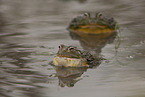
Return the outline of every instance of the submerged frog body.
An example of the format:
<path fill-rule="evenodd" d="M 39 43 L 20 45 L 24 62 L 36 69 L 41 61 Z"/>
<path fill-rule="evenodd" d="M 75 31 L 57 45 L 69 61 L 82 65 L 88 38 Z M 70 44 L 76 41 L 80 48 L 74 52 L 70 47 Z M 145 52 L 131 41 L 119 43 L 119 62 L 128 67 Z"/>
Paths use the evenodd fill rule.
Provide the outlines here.
<path fill-rule="evenodd" d="M 84 13 L 84 15 L 82 16 L 78 16 L 72 20 L 68 28 L 69 31 L 77 33 L 93 34 L 98 34 L 107 33 L 111 33 L 115 31 L 117 24 L 117 23 L 112 17 L 104 16 L 101 12 L 97 12 L 93 17 L 90 13 Z"/>
<path fill-rule="evenodd" d="M 96 65 L 100 64 L 100 62 L 101 58 L 96 58 L 92 56 L 94 55 L 92 55 L 88 52 L 83 51 L 79 50 L 75 47 L 71 46 L 60 45 L 59 48 L 59 50 L 56 56 L 55 56 L 53 60 L 53 64 L 56 66 L 72 67 L 89 67 L 98 66 Z"/>

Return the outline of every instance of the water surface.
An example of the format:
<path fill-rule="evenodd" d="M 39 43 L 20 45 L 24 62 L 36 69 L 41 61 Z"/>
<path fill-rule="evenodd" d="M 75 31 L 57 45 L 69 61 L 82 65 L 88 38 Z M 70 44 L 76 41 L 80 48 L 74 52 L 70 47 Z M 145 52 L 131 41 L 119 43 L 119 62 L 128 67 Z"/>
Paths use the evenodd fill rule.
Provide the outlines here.
<path fill-rule="evenodd" d="M 68 97 L 113 97 L 144 97 L 145 95 L 145 50 L 145 32 L 145 18 L 145 1 L 143 0 L 138 1 L 134 0 L 66 0 L 24 0 L 26 1 L 18 0 L 0 0 L 0 97 Z M 120 29 L 121 35 L 118 41 L 117 37 L 110 41 L 105 42 L 104 45 L 99 48 L 97 48 L 96 53 L 102 56 L 108 60 L 103 62 L 97 67 L 92 69 L 60 70 L 53 67 L 49 64 L 52 60 L 56 53 L 60 44 L 63 44 L 76 46 L 80 49 L 84 49 L 91 48 L 86 45 L 80 40 L 72 37 L 70 33 L 66 29 L 70 22 L 72 18 L 85 12 L 95 12 L 100 11 L 108 15 L 113 16 L 118 23 Z M 74 71 L 78 74 L 69 78 L 65 78 L 66 74 L 71 75 Z M 57 73 L 64 77 L 56 77 L 55 74 Z M 73 71 L 68 73 L 67 71 Z"/>

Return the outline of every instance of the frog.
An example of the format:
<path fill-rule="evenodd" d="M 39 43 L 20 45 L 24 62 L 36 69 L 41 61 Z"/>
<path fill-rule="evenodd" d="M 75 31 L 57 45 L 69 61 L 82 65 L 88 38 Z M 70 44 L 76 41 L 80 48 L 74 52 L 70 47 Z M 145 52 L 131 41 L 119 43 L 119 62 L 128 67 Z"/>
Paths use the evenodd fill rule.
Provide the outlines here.
<path fill-rule="evenodd" d="M 116 20 L 112 17 L 107 16 L 105 15 L 101 12 L 97 12 L 94 14 L 93 12 L 93 14 L 89 12 L 87 12 L 82 15 L 76 17 L 72 19 L 72 20 L 67 28 L 67 30 L 70 30 L 68 31 L 73 32 L 79 34 L 102 34 L 107 33 L 111 34 L 115 32 L 118 26 Z"/>
<path fill-rule="evenodd" d="M 62 44 L 59 46 L 59 49 L 56 55 L 53 60 L 53 64 L 56 66 L 71 67 L 91 67 L 98 66 L 100 63 L 102 59 L 103 58 L 93 56 L 90 52 L 82 50 L 79 50 L 77 47 L 73 46 L 69 46 Z"/>

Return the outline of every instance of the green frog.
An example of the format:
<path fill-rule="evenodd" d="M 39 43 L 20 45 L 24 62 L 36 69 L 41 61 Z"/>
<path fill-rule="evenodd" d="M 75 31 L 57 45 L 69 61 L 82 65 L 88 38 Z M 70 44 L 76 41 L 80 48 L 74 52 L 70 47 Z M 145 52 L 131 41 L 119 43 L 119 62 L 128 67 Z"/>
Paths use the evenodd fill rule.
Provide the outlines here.
<path fill-rule="evenodd" d="M 89 52 L 78 50 L 77 47 L 71 46 L 67 46 L 62 44 L 62 45 L 59 46 L 59 49 L 56 56 L 55 56 L 53 60 L 53 64 L 56 66 L 72 67 L 91 67 L 96 66 L 100 64 L 100 60 L 103 58 L 97 58 L 95 57 L 91 54 Z"/>
<path fill-rule="evenodd" d="M 88 34 L 97 34 L 108 33 L 112 34 L 116 29 L 117 23 L 114 19 L 114 18 L 106 16 L 100 12 L 96 12 L 94 16 L 89 13 L 85 13 L 81 16 L 78 16 L 73 19 L 70 24 L 68 28 L 69 31 L 81 34 L 83 33 Z"/>

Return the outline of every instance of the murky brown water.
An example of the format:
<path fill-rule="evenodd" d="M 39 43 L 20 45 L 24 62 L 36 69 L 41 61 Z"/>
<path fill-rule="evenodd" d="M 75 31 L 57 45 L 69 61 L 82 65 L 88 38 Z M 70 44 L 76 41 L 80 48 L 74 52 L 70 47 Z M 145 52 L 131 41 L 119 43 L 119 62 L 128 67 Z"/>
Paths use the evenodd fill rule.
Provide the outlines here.
<path fill-rule="evenodd" d="M 0 97 L 145 97 L 145 38 L 145 18 L 145 1 L 143 0 L 75 0 L 0 0 Z M 76 46 L 81 49 L 90 49 L 91 47 L 85 44 L 82 39 L 74 37 L 66 30 L 66 28 L 73 17 L 81 14 L 87 11 L 92 12 L 101 11 L 106 14 L 113 16 L 117 20 L 120 27 L 121 32 L 121 36 L 118 42 L 117 38 L 108 42 L 104 42 L 102 46 L 97 48 L 98 53 L 105 57 L 108 60 L 103 62 L 97 67 L 92 69 L 83 69 L 79 68 L 74 70 L 72 69 L 65 69 L 55 68 L 49 65 L 56 53 L 60 44 L 72 45 Z M 55 76 L 56 72 L 58 73 L 59 77 Z M 65 76 L 73 75 L 74 76 L 68 77 Z M 115 47 L 119 47 L 116 50 Z"/>

